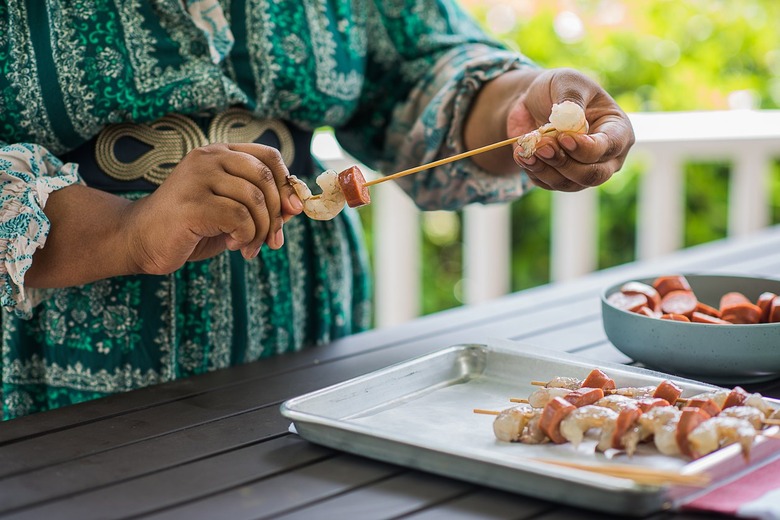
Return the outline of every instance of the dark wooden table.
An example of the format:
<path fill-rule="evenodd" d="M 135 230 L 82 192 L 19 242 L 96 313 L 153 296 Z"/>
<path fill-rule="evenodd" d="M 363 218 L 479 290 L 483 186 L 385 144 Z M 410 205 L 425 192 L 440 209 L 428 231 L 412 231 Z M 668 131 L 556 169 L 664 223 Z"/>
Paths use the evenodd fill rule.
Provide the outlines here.
<path fill-rule="evenodd" d="M 517 293 L 485 305 L 442 312 L 396 327 L 368 332 L 301 352 L 15 420 L 0 425 L 0 518 L 54 519 L 128 518 L 249 519 L 267 518 L 336 519 L 533 519 L 606 518 L 603 515 L 406 469 L 318 447 L 288 433 L 288 422 L 278 412 L 282 401 L 449 345 L 500 337 L 513 339 L 551 350 L 573 352 L 601 361 L 632 362 L 607 342 L 600 321 L 599 289 L 627 278 L 674 272 L 715 272 L 780 277 L 780 226 L 745 239 L 727 240 L 682 251 L 657 261 L 631 264 L 596 273 L 570 283 L 554 284 Z M 780 397 L 780 380 L 746 387 L 773 397 Z M 685 517 L 665 512 L 652 518 Z"/>

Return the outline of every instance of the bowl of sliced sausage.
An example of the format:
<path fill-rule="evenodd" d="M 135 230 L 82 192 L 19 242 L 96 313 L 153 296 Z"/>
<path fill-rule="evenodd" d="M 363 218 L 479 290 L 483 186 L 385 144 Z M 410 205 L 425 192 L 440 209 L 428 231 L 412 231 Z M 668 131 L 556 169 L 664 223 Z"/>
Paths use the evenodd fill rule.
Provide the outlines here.
<path fill-rule="evenodd" d="M 601 296 L 603 326 L 609 340 L 622 352 L 634 360 L 652 368 L 714 383 L 743 383 L 780 377 L 780 280 L 741 276 L 694 274 L 664 274 L 655 277 L 628 280 L 606 288 Z"/>

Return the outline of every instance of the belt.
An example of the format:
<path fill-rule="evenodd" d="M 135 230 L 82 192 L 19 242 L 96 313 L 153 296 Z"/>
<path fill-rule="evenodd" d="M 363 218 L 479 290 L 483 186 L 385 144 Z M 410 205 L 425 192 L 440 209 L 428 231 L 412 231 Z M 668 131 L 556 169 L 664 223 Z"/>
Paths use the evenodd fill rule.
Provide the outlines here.
<path fill-rule="evenodd" d="M 161 184 L 185 155 L 194 148 L 213 143 L 244 143 L 253 142 L 273 147 L 279 150 L 291 174 L 301 177 L 308 177 L 314 170 L 310 147 L 312 132 L 280 120 L 260 120 L 245 109 L 231 108 L 217 115 L 189 115 L 169 114 L 151 123 L 125 123 L 108 125 L 96 136 L 76 149 L 60 156 L 63 161 L 77 163 L 80 175 L 89 186 L 108 192 L 152 191 Z"/>

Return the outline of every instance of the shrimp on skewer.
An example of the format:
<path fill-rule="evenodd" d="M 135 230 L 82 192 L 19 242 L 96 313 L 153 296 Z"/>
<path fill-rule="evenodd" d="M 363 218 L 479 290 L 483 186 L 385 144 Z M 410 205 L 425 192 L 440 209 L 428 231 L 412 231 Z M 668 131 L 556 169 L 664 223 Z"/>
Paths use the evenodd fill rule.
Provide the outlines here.
<path fill-rule="evenodd" d="M 541 388 L 533 392 L 528 399 L 528 403 L 535 408 L 542 408 L 551 400 L 556 397 L 564 397 L 573 391 L 571 389 L 563 387 L 550 387 L 548 388 Z"/>
<path fill-rule="evenodd" d="M 581 387 L 582 381 L 576 378 L 572 377 L 567 377 L 559 376 L 555 377 L 545 384 L 545 388 L 561 388 L 571 390 L 575 390 Z"/>
<path fill-rule="evenodd" d="M 569 101 L 565 101 L 559 104 L 553 104 L 549 122 L 538 129 L 530 132 L 522 136 L 518 139 L 519 150 L 518 155 L 524 158 L 529 158 L 534 154 L 541 139 L 546 136 L 554 136 L 561 132 L 584 133 L 588 132 L 589 126 L 583 110 L 580 106 L 573 102 Z"/>
<path fill-rule="evenodd" d="M 586 405 L 571 412 L 561 421 L 560 428 L 560 433 L 565 439 L 573 444 L 576 448 L 582 441 L 586 432 L 593 428 L 602 428 L 607 424 L 616 421 L 618 414 L 614 411 L 608 408 L 594 405 Z"/>
<path fill-rule="evenodd" d="M 763 428 L 764 412 L 757 408 L 749 406 L 735 406 L 724 409 L 720 412 L 717 417 L 730 417 L 744 420 L 751 424 L 755 430 L 759 430 Z"/>
<path fill-rule="evenodd" d="M 533 409 L 525 407 L 513 407 L 502 411 L 496 418 L 493 423 L 493 430 L 497 439 L 507 442 L 519 442 L 528 423 L 537 413 Z"/>
<path fill-rule="evenodd" d="M 343 210 L 346 203 L 346 198 L 339 184 L 339 180 L 338 173 L 334 170 L 327 170 L 317 177 L 316 182 L 322 190 L 322 194 L 315 198 L 306 184 L 294 175 L 289 176 L 288 180 L 303 204 L 305 214 L 312 219 L 317 220 L 330 220 Z"/>
<path fill-rule="evenodd" d="M 737 442 L 741 445 L 743 456 L 747 459 L 756 434 L 755 428 L 746 420 L 733 417 L 724 417 L 716 416 L 701 423 L 688 435 L 688 439 L 693 457 L 697 458 L 706 455 L 723 447 Z"/>

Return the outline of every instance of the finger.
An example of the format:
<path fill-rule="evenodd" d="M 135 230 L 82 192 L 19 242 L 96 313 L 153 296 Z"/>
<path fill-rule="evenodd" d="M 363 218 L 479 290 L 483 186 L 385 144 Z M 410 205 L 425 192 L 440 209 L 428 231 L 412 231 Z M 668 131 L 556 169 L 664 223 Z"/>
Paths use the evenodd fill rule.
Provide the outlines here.
<path fill-rule="evenodd" d="M 267 209 L 264 192 L 255 185 L 240 177 L 229 175 L 224 175 L 211 187 L 214 194 L 236 201 L 245 206 L 249 212 L 253 221 L 255 229 L 255 234 L 249 244 L 241 247 L 249 252 L 252 258 L 267 239 L 272 220 Z M 281 247 L 281 243 L 268 243 L 271 248 Z"/>
<path fill-rule="evenodd" d="M 536 177 L 533 173 L 526 171 L 526 174 L 530 181 L 536 186 L 542 189 L 549 191 L 554 191 L 553 188 L 548 185 Z"/>
<path fill-rule="evenodd" d="M 583 188 L 599 186 L 611 178 L 611 176 L 621 168 L 624 160 L 622 157 L 616 157 L 602 162 L 591 164 L 585 164 L 579 163 L 567 156 L 562 149 L 557 157 L 551 160 L 539 160 L 549 168 L 547 169 L 539 168 L 537 175 L 549 183 L 557 175 Z M 560 179 L 552 185 L 563 191 L 577 191 L 571 187 L 567 187 L 567 183 Z M 567 158 L 561 159 L 561 155 Z"/>
<path fill-rule="evenodd" d="M 248 253 L 248 246 L 252 241 L 256 233 L 254 221 L 248 208 L 243 204 L 227 197 L 216 196 L 209 198 L 208 203 L 197 205 L 196 221 L 193 231 L 202 237 L 213 237 L 223 234 L 227 235 L 225 242 L 228 249 L 235 251 L 245 247 L 244 257 L 252 257 Z"/>
<path fill-rule="evenodd" d="M 262 211 L 269 216 L 269 227 L 262 226 L 266 234 L 261 238 L 273 248 L 280 248 L 283 242 L 282 226 L 284 222 L 281 210 L 281 195 L 271 168 L 255 156 L 242 152 L 235 152 L 223 158 L 222 165 L 226 172 L 235 177 L 250 183 L 262 192 L 263 198 L 254 197 L 253 203 L 262 205 Z"/>
<path fill-rule="evenodd" d="M 281 153 L 275 148 L 254 143 L 238 143 L 229 145 L 230 149 L 243 152 L 252 155 L 268 166 L 273 174 L 274 180 L 280 195 L 281 200 L 282 212 L 287 215 L 296 215 L 302 212 L 303 208 L 303 204 L 288 181 L 289 171 L 283 160 Z"/>
<path fill-rule="evenodd" d="M 570 101 L 575 103 L 585 109 L 598 92 L 599 88 L 596 82 L 580 72 L 573 69 L 563 68 L 554 71 L 550 83 L 550 93 L 551 99 L 554 104 L 559 104 L 565 101 Z"/>
<path fill-rule="evenodd" d="M 563 148 L 577 161 L 583 163 L 595 163 L 625 154 L 632 143 L 633 137 L 633 132 L 628 124 L 616 118 L 592 126 L 590 134 L 579 134 L 565 133 L 559 134 L 557 138 L 559 145 Z"/>
<path fill-rule="evenodd" d="M 560 171 L 546 163 L 544 159 L 537 157 L 536 162 L 526 167 L 526 169 L 533 178 L 551 190 L 568 192 L 577 191 L 585 188 L 563 175 Z"/>

